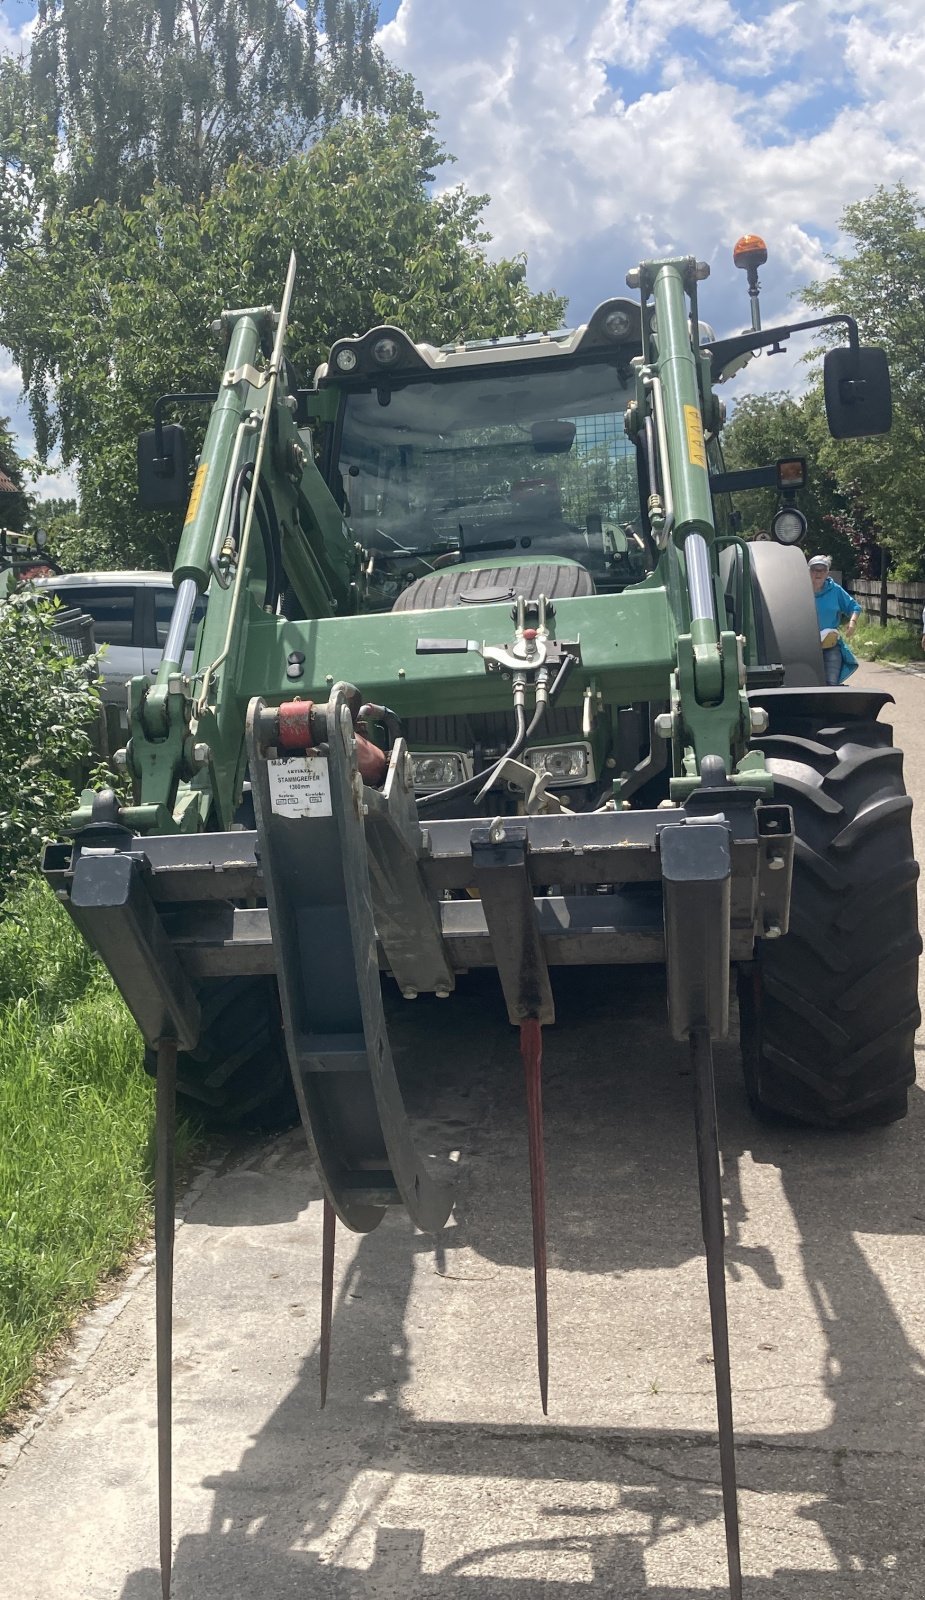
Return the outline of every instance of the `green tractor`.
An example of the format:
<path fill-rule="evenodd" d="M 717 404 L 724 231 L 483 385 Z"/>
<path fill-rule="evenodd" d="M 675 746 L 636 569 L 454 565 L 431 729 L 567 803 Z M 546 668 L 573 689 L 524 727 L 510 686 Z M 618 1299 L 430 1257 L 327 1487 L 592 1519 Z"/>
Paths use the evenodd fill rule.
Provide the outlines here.
<path fill-rule="evenodd" d="M 824 358 L 828 425 L 841 439 L 884 432 L 890 425 L 890 383 L 883 351 L 862 347 L 850 316 L 761 329 L 757 275 L 765 247 L 750 236 L 736 250 L 750 281 L 752 329 L 721 339 L 699 321 L 698 286 L 710 269 L 690 257 L 645 262 L 626 276 L 635 297 L 608 299 L 577 329 L 432 347 L 389 325 L 337 340 L 310 387 L 299 387 L 284 351 L 294 262 L 279 315 L 267 307 L 223 312 L 224 367 L 214 396 L 166 395 L 138 449 L 143 503 L 188 506 L 174 573 L 176 604 L 157 680 L 130 684 L 129 805 L 109 791 L 84 794 L 67 842 L 47 848 L 46 875 L 112 973 L 146 1040 L 157 1081 L 162 1562 L 169 1573 L 169 1399 L 174 1090 L 231 1119 L 265 1122 L 283 1114 L 293 1089 L 326 1197 L 322 1369 L 327 1374 L 335 1218 L 363 1233 L 399 1204 L 425 1232 L 440 1229 L 454 1203 L 451 1183 L 416 1148 L 391 1054 L 383 997 L 452 996 L 459 973 L 494 966 L 522 1046 L 528 1096 L 540 1386 L 546 1406 L 545 1228 L 541 1088 L 542 1028 L 555 1020 L 554 968 L 662 963 L 672 1037 L 690 1042 L 714 1348 L 731 1594 L 740 1590 L 712 1040 L 728 1035 L 732 973 L 738 986 L 745 1088 L 757 1113 L 837 1127 L 894 1120 L 905 1112 L 918 1016 L 916 877 L 901 757 L 879 715 L 889 695 L 826 687 L 812 590 L 799 540 L 801 461 L 727 473 L 718 446 L 725 410 L 714 389 L 758 350 L 779 348 L 797 329 L 842 326 L 847 342 Z M 734 492 L 760 483 L 778 488 L 777 542 L 744 542 L 737 531 Z M 190 493 L 185 434 L 166 415 L 193 402 L 212 406 Z M 181 668 L 192 612 L 208 590 L 190 675 Z"/>

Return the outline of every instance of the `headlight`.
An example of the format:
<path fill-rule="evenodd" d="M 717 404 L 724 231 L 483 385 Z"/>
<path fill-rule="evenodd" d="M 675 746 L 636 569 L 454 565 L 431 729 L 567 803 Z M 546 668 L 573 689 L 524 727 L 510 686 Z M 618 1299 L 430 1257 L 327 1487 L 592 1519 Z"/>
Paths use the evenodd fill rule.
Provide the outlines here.
<path fill-rule="evenodd" d="M 548 774 L 551 784 L 557 785 L 585 783 L 593 780 L 594 776 L 590 746 L 584 743 L 571 745 L 538 747 L 526 751 L 525 761 L 535 772 Z"/>
<path fill-rule="evenodd" d="M 795 507 L 785 507 L 778 510 L 772 519 L 771 530 L 775 540 L 785 545 L 797 545 L 803 538 L 807 528 L 807 521 L 803 513 Z"/>
<path fill-rule="evenodd" d="M 608 313 L 603 322 L 603 328 L 607 336 L 615 340 L 626 340 L 633 330 L 633 318 L 630 312 L 621 306 Z"/>
<path fill-rule="evenodd" d="M 371 347 L 371 354 L 375 362 L 382 367 L 392 366 L 398 359 L 401 353 L 401 348 L 397 340 L 389 336 L 383 336 L 376 340 Z"/>
<path fill-rule="evenodd" d="M 342 372 L 352 372 L 357 366 L 357 357 L 354 351 L 345 347 L 338 351 L 335 360 L 336 367 Z"/>
<path fill-rule="evenodd" d="M 413 786 L 415 790 L 428 791 L 449 787 L 471 776 L 471 763 L 467 756 L 459 752 L 425 752 L 411 755 Z"/>

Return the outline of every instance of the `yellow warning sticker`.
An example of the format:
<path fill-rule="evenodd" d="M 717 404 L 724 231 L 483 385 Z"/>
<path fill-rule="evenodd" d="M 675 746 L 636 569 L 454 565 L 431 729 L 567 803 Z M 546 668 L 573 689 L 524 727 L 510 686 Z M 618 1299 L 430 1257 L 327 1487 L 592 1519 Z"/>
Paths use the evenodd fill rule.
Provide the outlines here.
<path fill-rule="evenodd" d="M 208 470 L 208 463 L 202 462 L 199 467 L 195 476 L 184 525 L 190 524 L 194 519 L 198 510 Z"/>
<path fill-rule="evenodd" d="M 697 407 L 685 404 L 684 410 L 690 464 L 706 469 L 707 464 L 701 417 Z"/>

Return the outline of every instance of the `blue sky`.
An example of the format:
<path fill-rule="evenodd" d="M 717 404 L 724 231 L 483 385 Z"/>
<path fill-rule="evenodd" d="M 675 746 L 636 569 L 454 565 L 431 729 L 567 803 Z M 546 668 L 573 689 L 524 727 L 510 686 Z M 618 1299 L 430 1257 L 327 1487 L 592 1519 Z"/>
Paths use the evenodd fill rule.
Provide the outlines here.
<path fill-rule="evenodd" d="M 380 42 L 390 58 L 413 73 L 428 103 L 440 115 L 439 132 L 457 159 L 451 179 L 492 195 L 486 218 L 498 253 L 527 252 L 531 287 L 556 289 L 570 296 L 569 322 L 583 321 L 598 301 L 623 289 L 625 270 L 649 254 L 691 253 L 711 263 L 711 279 L 702 287 L 701 314 L 723 333 L 748 325 L 746 285 L 731 264 L 731 246 L 744 231 L 763 234 L 771 256 L 761 275 L 765 321 L 795 317 L 800 287 L 829 271 L 826 254 L 846 248 L 838 223 L 846 205 L 900 179 L 925 196 L 925 7 L 922 0 L 793 0 L 769 5 L 750 0 L 469 0 L 401 0 L 381 10 Z M 802 386 L 806 376 L 795 344 L 791 355 L 753 362 L 738 382 L 737 392 Z"/>
<path fill-rule="evenodd" d="M 845 248 L 838 222 L 846 205 L 900 179 L 925 197 L 925 0 L 597 0 L 381 0 L 379 39 L 388 57 L 413 74 L 457 163 L 440 178 L 490 195 L 486 216 L 496 254 L 527 253 L 529 284 L 568 295 L 570 323 L 582 322 L 601 299 L 624 290 L 625 270 L 649 254 L 690 253 L 710 262 L 712 275 L 702 290 L 701 313 L 721 333 L 748 324 L 746 285 L 731 264 L 731 247 L 742 232 L 761 232 L 771 253 L 762 275 L 764 321 L 797 316 L 800 287 L 828 271 L 827 254 Z M 796 345 L 787 356 L 754 361 L 737 382 L 736 393 L 801 386 L 805 377 Z M 29 0 L 0 0 L 0 46 L 13 46 L 35 10 Z M 0 351 L 0 409 L 19 421 L 17 373 Z"/>

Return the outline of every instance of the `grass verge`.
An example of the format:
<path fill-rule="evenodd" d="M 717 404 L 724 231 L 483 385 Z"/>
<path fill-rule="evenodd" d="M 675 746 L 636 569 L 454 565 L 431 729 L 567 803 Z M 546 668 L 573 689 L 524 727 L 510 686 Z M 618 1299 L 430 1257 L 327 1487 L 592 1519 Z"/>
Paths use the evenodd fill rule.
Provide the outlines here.
<path fill-rule="evenodd" d="M 915 627 L 899 621 L 889 621 L 884 628 L 866 618 L 858 626 L 849 644 L 860 661 L 894 661 L 900 663 L 912 662 L 925 665 L 925 656 L 921 648 L 921 632 Z"/>
<path fill-rule="evenodd" d="M 46 886 L 34 882 L 4 906 L 0 929 L 0 1416 L 31 1381 L 36 1357 L 56 1339 L 149 1227 L 154 1087 L 143 1072 L 141 1039 L 118 993 Z"/>

